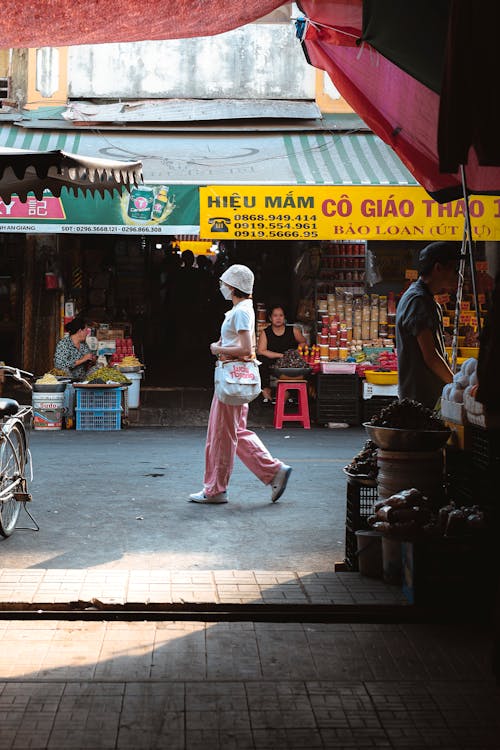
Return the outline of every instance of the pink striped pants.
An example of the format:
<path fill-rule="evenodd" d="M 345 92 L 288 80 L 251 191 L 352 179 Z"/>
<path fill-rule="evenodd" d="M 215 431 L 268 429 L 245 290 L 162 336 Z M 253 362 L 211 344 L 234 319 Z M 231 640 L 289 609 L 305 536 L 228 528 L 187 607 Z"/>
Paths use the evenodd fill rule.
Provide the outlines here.
<path fill-rule="evenodd" d="M 208 424 L 205 454 L 204 492 L 208 497 L 226 491 L 233 468 L 235 455 L 265 484 L 270 484 L 281 465 L 281 461 L 273 458 L 255 433 L 247 428 L 248 403 L 242 406 L 232 406 L 220 402 L 214 393 Z"/>

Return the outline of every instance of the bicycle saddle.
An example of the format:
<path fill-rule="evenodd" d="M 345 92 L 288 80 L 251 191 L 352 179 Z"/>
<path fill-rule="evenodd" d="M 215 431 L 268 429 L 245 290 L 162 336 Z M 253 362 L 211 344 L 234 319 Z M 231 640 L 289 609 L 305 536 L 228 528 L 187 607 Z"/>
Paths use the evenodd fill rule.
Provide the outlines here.
<path fill-rule="evenodd" d="M 13 399 L 7 398 L 0 398 L 0 418 L 7 416 L 11 416 L 17 413 L 19 409 L 19 405 L 17 401 Z"/>

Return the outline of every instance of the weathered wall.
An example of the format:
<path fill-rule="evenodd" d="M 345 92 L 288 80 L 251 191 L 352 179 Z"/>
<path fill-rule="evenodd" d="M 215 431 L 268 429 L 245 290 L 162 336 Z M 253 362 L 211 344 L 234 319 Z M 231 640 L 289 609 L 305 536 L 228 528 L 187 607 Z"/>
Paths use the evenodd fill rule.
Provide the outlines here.
<path fill-rule="evenodd" d="M 19 49 L 13 50 L 11 73 L 11 99 L 18 102 L 21 106 L 26 105 L 28 93 L 28 61 L 29 49 Z"/>
<path fill-rule="evenodd" d="M 250 99 L 274 98 L 293 99 L 315 99 L 315 71 L 307 63 L 291 24 L 260 24 L 249 25 L 217 36 L 155 42 L 147 41 L 140 43 L 69 47 L 69 98 L 87 99 L 146 98 L 227 98 Z"/>
<path fill-rule="evenodd" d="M 2 49 L 0 52 L 0 77 L 7 77 L 10 73 L 10 51 L 7 49 Z"/>

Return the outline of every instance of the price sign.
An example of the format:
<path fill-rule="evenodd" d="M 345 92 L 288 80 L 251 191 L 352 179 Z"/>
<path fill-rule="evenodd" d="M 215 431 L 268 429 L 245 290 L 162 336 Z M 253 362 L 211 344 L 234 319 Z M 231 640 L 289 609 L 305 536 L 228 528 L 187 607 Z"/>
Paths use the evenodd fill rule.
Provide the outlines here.
<path fill-rule="evenodd" d="M 442 294 L 440 295 L 435 295 L 435 299 L 438 303 L 442 305 L 446 305 L 450 300 L 450 298 L 448 294 Z"/>
<path fill-rule="evenodd" d="M 467 325 L 475 324 L 476 322 L 476 316 L 474 312 L 462 312 L 460 315 L 460 322 Z"/>
<path fill-rule="evenodd" d="M 450 325 L 450 318 L 446 316 L 447 317 L 443 317 L 443 326 L 445 327 L 449 327 Z"/>
<path fill-rule="evenodd" d="M 406 269 L 405 274 L 405 279 L 412 281 L 417 280 L 418 278 L 418 271 L 413 269 Z"/>
<path fill-rule="evenodd" d="M 462 301 L 461 306 L 461 310 L 465 312 L 468 311 L 470 311 L 470 302 L 468 301 Z"/>

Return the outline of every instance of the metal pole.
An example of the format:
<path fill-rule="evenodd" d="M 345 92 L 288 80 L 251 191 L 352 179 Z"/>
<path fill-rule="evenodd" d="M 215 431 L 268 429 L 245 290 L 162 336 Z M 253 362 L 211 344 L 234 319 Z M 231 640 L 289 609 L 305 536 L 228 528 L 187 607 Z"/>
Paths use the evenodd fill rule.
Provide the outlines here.
<path fill-rule="evenodd" d="M 465 209 L 465 224 L 468 244 L 472 286 L 476 313 L 477 329 L 478 337 L 481 331 L 480 312 L 476 280 L 476 270 L 473 256 L 472 239 L 470 215 L 468 198 L 465 171 L 464 165 L 460 165 L 460 171 L 461 175 Z"/>
<path fill-rule="evenodd" d="M 465 267 L 467 256 L 467 250 L 466 239 L 467 232 L 465 224 L 464 229 L 459 266 L 457 290 L 456 295 L 456 300 L 454 324 L 452 344 L 452 357 L 451 368 L 453 373 L 456 373 L 458 345 L 458 337 L 460 321 L 460 313 L 462 301 L 465 272 Z"/>

